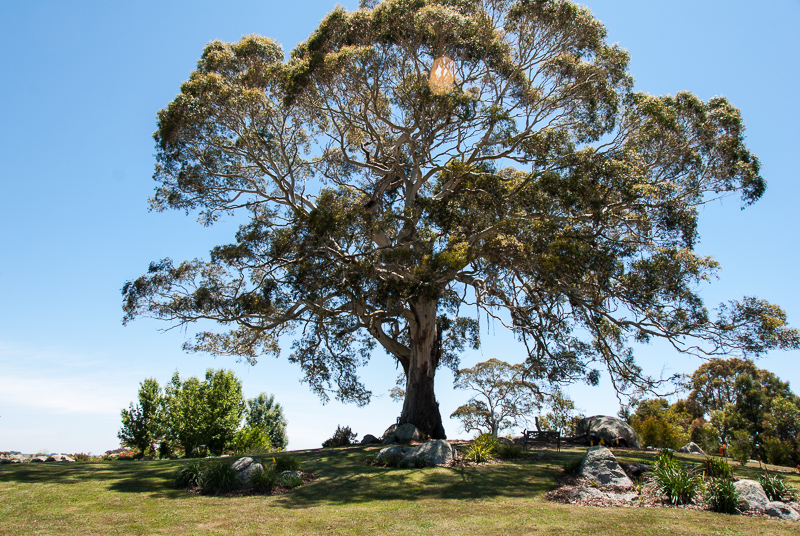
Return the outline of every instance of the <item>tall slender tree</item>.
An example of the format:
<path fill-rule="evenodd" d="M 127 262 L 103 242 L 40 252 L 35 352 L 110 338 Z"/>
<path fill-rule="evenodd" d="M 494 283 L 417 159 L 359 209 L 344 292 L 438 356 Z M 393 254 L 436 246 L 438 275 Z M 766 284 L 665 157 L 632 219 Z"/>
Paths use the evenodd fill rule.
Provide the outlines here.
<path fill-rule="evenodd" d="M 247 218 L 232 244 L 213 248 L 209 261 L 154 262 L 146 274 L 123 287 L 125 322 L 144 315 L 182 324 L 211 319 L 227 330 L 201 333 L 186 348 L 255 360 L 262 354 L 279 354 L 279 336 L 295 333 L 290 360 L 302 366 L 305 381 L 322 397 L 367 403 L 370 393 L 356 375 L 378 344 L 403 370 L 406 380 L 401 422 L 411 422 L 433 437 L 445 437 L 434 389 L 435 372 L 442 365 L 458 369 L 458 352 L 468 344 L 478 345 L 478 316 L 486 315 L 511 330 L 526 347 L 529 378 L 550 381 L 595 380 L 603 367 L 618 390 L 653 385 L 634 360 L 629 340 L 667 339 L 680 352 L 760 354 L 773 347 L 798 347 L 798 337 L 777 307 L 753 298 L 729 303 L 713 319 L 696 291 L 698 283 L 714 278 L 717 262 L 694 253 L 700 205 L 739 192 L 744 206 L 756 201 L 766 190 L 757 159 L 746 149 L 740 112 L 721 96 L 705 102 L 689 93 L 658 97 L 634 92 L 625 50 L 605 42 L 606 30 L 587 9 L 565 0 L 389 0 L 365 3 L 353 13 L 337 7 L 287 59 L 277 42 L 251 35 L 236 43 L 210 42 L 180 94 L 158 115 L 155 208 L 197 211 L 206 226 L 230 212 Z M 455 69 L 454 85 L 428 83 L 435 59 Z"/>

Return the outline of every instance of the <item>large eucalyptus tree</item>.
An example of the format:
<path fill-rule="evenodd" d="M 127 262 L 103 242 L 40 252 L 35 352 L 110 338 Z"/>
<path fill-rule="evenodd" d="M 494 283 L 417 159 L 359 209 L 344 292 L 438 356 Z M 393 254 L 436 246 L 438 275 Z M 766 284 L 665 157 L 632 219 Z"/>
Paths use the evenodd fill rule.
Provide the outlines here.
<path fill-rule="evenodd" d="M 668 339 L 678 351 L 760 353 L 775 346 L 796 346 L 798 338 L 778 308 L 755 299 L 732 303 L 713 320 L 696 292 L 696 284 L 713 276 L 716 261 L 695 254 L 698 205 L 738 191 L 745 206 L 757 200 L 766 189 L 755 157 L 745 148 L 740 112 L 722 97 L 704 102 L 689 93 L 657 97 L 634 92 L 626 51 L 605 42 L 605 29 L 587 9 L 567 1 L 445 0 L 389 0 L 363 3 L 360 11 L 333 10 L 287 60 L 276 41 L 251 35 L 236 43 L 211 42 L 178 96 L 158 115 L 155 208 L 197 211 L 207 226 L 228 212 L 247 215 L 234 243 L 213 248 L 208 262 L 194 260 L 175 265 L 168 259 L 153 263 L 145 275 L 123 287 L 125 322 L 144 315 L 183 324 L 210 318 L 224 329 L 199 333 L 188 349 L 242 357 L 254 363 L 259 355 L 279 353 L 278 336 L 295 333 L 290 360 L 302 366 L 306 381 L 321 396 L 365 403 L 371 395 L 356 374 L 378 345 L 402 367 L 406 382 L 401 422 L 411 422 L 435 438 L 445 436 L 434 392 L 434 373 L 442 364 L 456 369 L 460 349 L 479 345 L 477 317 L 491 317 L 514 332 L 527 349 L 529 378 L 555 382 L 596 377 L 603 367 L 619 389 L 651 384 L 634 361 L 629 340 Z M 428 72 L 438 56 L 453 59 L 457 78 L 451 91 L 431 91 Z"/>

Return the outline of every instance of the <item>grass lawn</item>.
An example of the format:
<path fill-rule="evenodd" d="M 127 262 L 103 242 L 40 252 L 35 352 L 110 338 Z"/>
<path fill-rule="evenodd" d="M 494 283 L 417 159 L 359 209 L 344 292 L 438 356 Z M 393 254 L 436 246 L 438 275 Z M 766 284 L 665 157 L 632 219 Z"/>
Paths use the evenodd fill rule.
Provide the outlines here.
<path fill-rule="evenodd" d="M 183 461 L 134 461 L 20 464 L 0 466 L 0 535 L 166 534 L 171 536 L 207 534 L 307 534 L 385 535 L 434 534 L 463 535 L 539 534 L 768 535 L 800 535 L 800 523 L 678 509 L 585 507 L 547 502 L 542 495 L 553 487 L 563 461 L 580 456 L 586 449 L 568 448 L 559 453 L 549 450 L 547 460 L 529 459 L 463 468 L 390 469 L 368 466 L 363 461 L 374 456 L 380 447 L 352 447 L 292 452 L 300 459 L 303 472 L 317 473 L 318 479 L 286 494 L 273 496 L 220 497 L 192 495 L 172 488 L 171 474 Z M 622 461 L 646 461 L 653 453 L 615 450 Z M 735 466 L 737 476 L 757 477 L 758 468 Z M 800 479 L 795 474 L 786 479 L 800 488 Z M 701 457 L 678 455 L 684 459 L 700 461 Z"/>

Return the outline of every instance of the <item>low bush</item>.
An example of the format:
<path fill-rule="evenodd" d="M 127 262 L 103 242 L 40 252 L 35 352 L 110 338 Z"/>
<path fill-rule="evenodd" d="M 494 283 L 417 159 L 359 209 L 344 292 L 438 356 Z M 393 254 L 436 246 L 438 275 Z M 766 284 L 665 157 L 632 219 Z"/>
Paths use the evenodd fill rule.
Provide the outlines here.
<path fill-rule="evenodd" d="M 303 479 L 295 474 L 288 473 L 280 475 L 280 483 L 287 488 L 292 489 L 299 486 L 303 484 Z"/>
<path fill-rule="evenodd" d="M 206 465 L 204 460 L 192 460 L 182 464 L 175 472 L 173 477 L 176 488 L 202 487 L 202 480 Z"/>
<path fill-rule="evenodd" d="M 569 475 L 576 476 L 579 474 L 582 463 L 582 457 L 577 457 L 569 460 L 563 463 L 562 467 L 565 473 Z"/>
<path fill-rule="evenodd" d="M 674 459 L 670 463 L 665 457 L 660 464 L 656 465 L 653 472 L 658 490 L 667 496 L 668 500 L 674 505 L 689 504 L 702 489 L 703 485 L 702 479 L 699 475 L 691 474 L 679 465 Z"/>
<path fill-rule="evenodd" d="M 231 465 L 231 464 L 221 460 L 214 460 L 206 463 L 201 476 L 201 488 L 203 493 L 212 494 L 224 493 L 238 489 L 241 485 L 241 480 L 238 473 Z"/>
<path fill-rule="evenodd" d="M 677 466 L 677 460 L 675 457 L 673 452 L 665 449 L 666 450 L 660 450 L 654 460 L 653 465 L 653 470 L 657 471 L 662 468 L 668 467 L 672 467 Z"/>
<path fill-rule="evenodd" d="M 322 443 L 322 448 L 331 448 L 351 445 L 357 436 L 357 434 L 352 432 L 349 426 L 343 427 L 339 425 L 336 430 L 333 436 Z"/>
<path fill-rule="evenodd" d="M 784 479 L 779 476 L 774 474 L 770 474 L 766 472 L 759 476 L 759 481 L 767 497 L 772 501 L 790 502 L 797 499 L 797 492 L 793 487 L 786 483 Z"/>
<path fill-rule="evenodd" d="M 710 478 L 706 483 L 706 489 L 705 498 L 708 505 L 713 511 L 721 513 L 732 514 L 737 511 L 738 497 L 738 493 L 731 478 L 719 477 L 721 478 Z"/>
<path fill-rule="evenodd" d="M 255 491 L 268 494 L 271 493 L 274 488 L 278 483 L 280 479 L 279 474 L 271 468 L 263 471 L 252 471 L 249 478 L 249 483 Z"/>
<path fill-rule="evenodd" d="M 721 478 L 730 480 L 732 477 L 732 469 L 728 463 L 724 460 L 719 458 L 712 458 L 710 457 L 706 459 L 703 467 L 707 478 Z"/>
<path fill-rule="evenodd" d="M 280 473 L 287 470 L 292 471 L 300 471 L 300 462 L 298 458 L 293 456 L 288 455 L 284 455 L 280 456 L 273 457 L 274 462 L 272 466 L 276 472 Z"/>
<path fill-rule="evenodd" d="M 523 449 L 520 445 L 513 444 L 513 443 L 502 442 L 497 445 L 496 452 L 499 457 L 504 460 L 517 459 L 522 457 Z"/>
<path fill-rule="evenodd" d="M 476 463 L 483 463 L 493 458 L 498 445 L 498 441 L 495 435 L 489 434 L 481 434 L 475 438 L 465 452 L 465 458 Z"/>

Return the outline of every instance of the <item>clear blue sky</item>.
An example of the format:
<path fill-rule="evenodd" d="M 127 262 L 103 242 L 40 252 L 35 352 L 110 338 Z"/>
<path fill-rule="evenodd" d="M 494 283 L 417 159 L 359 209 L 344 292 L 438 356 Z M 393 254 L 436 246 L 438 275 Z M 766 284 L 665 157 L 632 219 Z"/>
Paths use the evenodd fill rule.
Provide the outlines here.
<path fill-rule="evenodd" d="M 180 343 L 193 333 L 158 331 L 165 325 L 143 319 L 123 328 L 120 287 L 145 271 L 149 262 L 168 256 L 178 260 L 206 256 L 211 246 L 231 240 L 235 228 L 229 223 L 206 229 L 181 213 L 149 214 L 146 201 L 153 188 L 155 114 L 176 95 L 208 40 L 234 41 L 253 32 L 277 39 L 287 52 L 307 37 L 335 3 L 321 0 L 301 2 L 196 2 L 4 2 L 0 8 L 0 28 L 6 44 L 0 60 L 0 181 L 0 450 L 79 452 L 99 453 L 118 446 L 119 411 L 135 398 L 140 380 L 150 376 L 165 384 L 176 369 L 184 376 L 202 375 L 207 367 L 232 369 L 242 379 L 246 397 L 273 392 L 288 416 L 290 449 L 317 447 L 342 423 L 360 434 L 379 434 L 399 416 L 400 406 L 386 396 L 397 375 L 390 360 L 377 356 L 362 375 L 378 398 L 365 409 L 332 403 L 325 406 L 299 381 L 300 371 L 283 360 L 265 359 L 253 368 L 230 359 L 183 354 Z M 709 305 L 752 294 L 782 305 L 795 325 L 800 325 L 800 295 L 797 278 L 800 183 L 798 177 L 800 108 L 797 104 L 800 1 L 776 0 L 766 3 L 718 0 L 657 2 L 598 0 L 586 4 L 607 27 L 609 39 L 629 50 L 637 89 L 656 94 L 690 90 L 704 99 L 723 94 L 743 111 L 749 148 L 760 157 L 768 189 L 761 202 L 741 212 L 736 198 L 702 211 L 699 252 L 712 255 L 722 263 L 721 279 L 702 291 Z M 521 362 L 524 352 L 498 328 L 483 333 L 484 350 L 464 355 L 465 367 L 494 356 Z M 655 346 L 636 349 L 641 363 L 651 372 L 691 372 L 701 363 Z M 606 384 L 596 387 L 574 386 L 568 390 L 585 414 L 615 414 L 619 404 Z M 437 390 L 448 436 L 465 436 L 448 416 L 469 394 L 452 390 L 452 376 L 445 370 L 437 376 Z M 773 353 L 756 363 L 800 388 L 799 352 Z M 358 1 L 350 0 L 344 6 L 355 10 Z"/>

